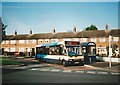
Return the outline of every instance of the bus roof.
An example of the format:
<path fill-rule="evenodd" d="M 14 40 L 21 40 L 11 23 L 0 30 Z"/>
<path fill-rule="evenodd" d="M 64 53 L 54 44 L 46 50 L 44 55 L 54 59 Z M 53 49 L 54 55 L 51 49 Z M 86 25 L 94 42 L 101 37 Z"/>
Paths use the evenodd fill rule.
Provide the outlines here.
<path fill-rule="evenodd" d="M 64 42 L 52 42 L 54 43 L 46 44 L 36 45 L 36 47 L 49 46 L 53 46 L 57 45 L 64 44 Z"/>

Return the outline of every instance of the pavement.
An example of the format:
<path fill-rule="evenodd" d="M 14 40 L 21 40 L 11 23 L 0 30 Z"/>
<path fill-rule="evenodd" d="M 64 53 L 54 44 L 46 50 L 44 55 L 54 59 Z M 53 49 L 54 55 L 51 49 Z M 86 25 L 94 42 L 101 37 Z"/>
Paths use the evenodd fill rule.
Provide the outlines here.
<path fill-rule="evenodd" d="M 95 69 L 100 70 L 98 69 L 103 70 L 107 70 L 108 71 L 120 73 L 120 68 L 119 70 L 120 66 L 120 63 L 112 62 L 112 67 L 109 67 L 109 62 L 94 62 L 94 63 L 87 65 L 83 65 L 86 67 L 90 67 L 91 69 Z M 37 60 L 36 61 L 34 57 L 30 58 L 32 57 L 23 58 L 25 57 L 12 57 L 14 56 L 10 57 L 10 56 L 8 57 L 12 59 L 13 60 L 22 62 L 21 63 L 21 65 L 17 66 L 19 65 L 13 66 L 14 65 L 9 66 L 11 65 L 5 66 L 1 66 L 4 67 L 17 67 L 15 68 L 20 67 L 25 66 L 23 67 L 28 66 L 30 68 L 34 67 L 32 65 L 33 63 L 35 67 L 35 64 L 37 64 L 36 67 L 45 66 L 47 65 L 37 65 L 41 63 Z"/>
<path fill-rule="evenodd" d="M 119 72 L 120 74 L 120 68 L 119 70 L 120 66 L 120 63 L 114 62 L 111 63 L 111 67 L 109 67 L 109 62 L 95 62 L 89 65 L 85 65 L 85 66 L 90 67 L 94 69 L 106 70 L 114 72 Z"/>

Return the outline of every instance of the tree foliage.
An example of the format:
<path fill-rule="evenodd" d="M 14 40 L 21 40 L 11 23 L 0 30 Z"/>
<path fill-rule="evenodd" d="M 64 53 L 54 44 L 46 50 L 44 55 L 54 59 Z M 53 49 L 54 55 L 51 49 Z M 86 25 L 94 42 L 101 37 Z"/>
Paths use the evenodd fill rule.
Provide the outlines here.
<path fill-rule="evenodd" d="M 117 50 L 118 46 L 117 44 L 111 44 L 112 52 L 113 53 L 115 53 L 115 50 Z M 106 46 L 107 52 L 109 52 L 109 46 Z"/>
<path fill-rule="evenodd" d="M 98 30 L 98 28 L 94 25 L 92 23 L 92 25 L 84 29 L 87 30 Z"/>
<path fill-rule="evenodd" d="M 2 37 L 3 39 L 6 34 L 6 31 L 5 30 L 7 26 L 6 24 L 5 26 L 2 22 Z"/>

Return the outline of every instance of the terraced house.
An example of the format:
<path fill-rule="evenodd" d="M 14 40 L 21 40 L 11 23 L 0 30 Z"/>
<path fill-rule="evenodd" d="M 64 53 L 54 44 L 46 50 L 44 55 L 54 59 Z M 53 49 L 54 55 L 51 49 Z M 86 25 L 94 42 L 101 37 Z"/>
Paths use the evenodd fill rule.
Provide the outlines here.
<path fill-rule="evenodd" d="M 85 31 L 81 31 L 77 32 L 76 29 L 76 27 L 73 28 L 73 31 L 69 32 L 56 32 L 55 28 L 51 33 L 45 33 L 33 34 L 31 29 L 29 34 L 17 34 L 17 30 L 13 35 L 6 35 L 3 40 L 1 44 L 1 46 L 5 53 L 6 52 L 14 52 L 12 53 L 17 52 L 21 52 L 25 53 L 25 52 L 29 53 L 30 56 L 30 52 L 33 56 L 35 54 L 36 46 L 37 45 L 49 43 L 63 41 L 79 41 L 80 43 L 85 42 L 95 42 L 96 44 L 96 53 L 103 56 L 108 56 L 108 53 L 107 48 L 109 44 L 109 35 L 113 36 L 112 37 L 111 45 L 117 46 L 114 49 L 113 54 L 116 54 L 112 56 L 115 57 L 119 57 L 120 53 L 120 29 L 115 29 L 109 30 L 108 27 L 107 25 L 105 28 L 105 30 L 95 30 Z"/>

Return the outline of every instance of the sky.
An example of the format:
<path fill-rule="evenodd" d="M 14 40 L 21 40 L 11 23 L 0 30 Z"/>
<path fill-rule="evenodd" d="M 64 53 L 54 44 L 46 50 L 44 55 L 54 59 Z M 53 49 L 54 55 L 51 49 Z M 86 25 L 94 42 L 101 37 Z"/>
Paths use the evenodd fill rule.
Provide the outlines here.
<path fill-rule="evenodd" d="M 118 2 L 120 0 L 1 0 L 4 2 Z"/>
<path fill-rule="evenodd" d="M 114 29 L 118 28 L 118 2 L 8 2 L 8 0 L 4 0 L 6 1 L 2 2 L 2 20 L 5 25 L 9 25 L 8 26 L 6 29 L 6 34 L 14 34 L 15 29 L 18 33 L 19 34 L 28 34 L 30 30 L 30 28 L 33 32 L 34 33 L 45 33 L 52 32 L 53 28 L 57 29 L 56 30 L 56 32 L 63 32 L 72 31 L 74 26 L 76 26 L 78 32 L 89 26 L 92 24 L 96 25 L 100 31 L 105 29 L 105 25 L 107 24 L 109 25 L 109 29 Z M 11 0 L 13 1 L 15 0 Z M 46 0 L 48 1 L 50 0 Z"/>

